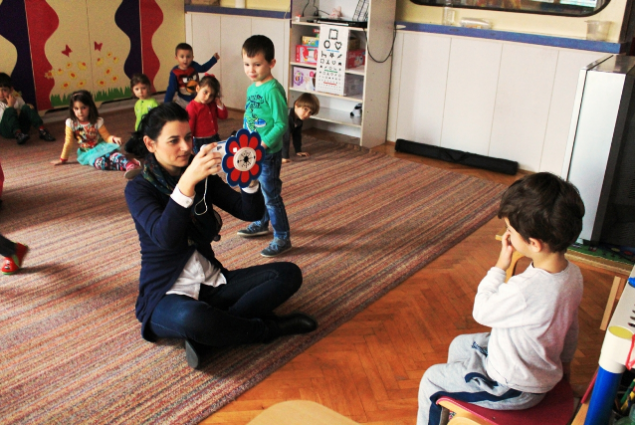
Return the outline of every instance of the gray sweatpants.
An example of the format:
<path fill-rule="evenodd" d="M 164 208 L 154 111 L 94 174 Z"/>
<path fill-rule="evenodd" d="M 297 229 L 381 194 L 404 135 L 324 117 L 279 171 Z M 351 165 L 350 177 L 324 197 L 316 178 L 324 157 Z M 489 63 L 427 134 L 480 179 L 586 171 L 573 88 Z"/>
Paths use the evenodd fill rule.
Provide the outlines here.
<path fill-rule="evenodd" d="M 446 396 L 459 400 L 469 402 L 487 408 L 497 410 L 518 410 L 531 407 L 539 403 L 545 395 L 518 391 L 498 383 L 490 378 L 486 370 L 489 333 L 464 334 L 455 338 L 450 345 L 448 356 L 448 363 L 434 365 L 425 372 L 421 381 L 418 395 L 419 407 L 417 421 L 417 425 L 438 425 L 441 418 L 442 407 L 436 404 L 437 399 Z"/>

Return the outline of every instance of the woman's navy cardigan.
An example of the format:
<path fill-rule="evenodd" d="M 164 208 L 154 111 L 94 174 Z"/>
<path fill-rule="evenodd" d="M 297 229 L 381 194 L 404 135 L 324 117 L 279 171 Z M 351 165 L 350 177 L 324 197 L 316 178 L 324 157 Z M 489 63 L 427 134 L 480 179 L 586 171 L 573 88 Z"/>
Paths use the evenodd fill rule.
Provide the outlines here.
<path fill-rule="evenodd" d="M 182 207 L 171 198 L 162 193 L 140 174 L 126 185 L 125 197 L 139 236 L 141 251 L 141 267 L 138 299 L 136 303 L 136 316 L 142 324 L 142 335 L 145 340 L 153 341 L 157 338 L 149 331 L 147 324 L 155 307 L 178 278 L 195 249 L 188 241 L 188 236 L 193 230 L 192 209 Z M 214 205 L 241 220 L 254 221 L 261 219 L 265 212 L 264 199 L 260 189 L 254 194 L 233 191 L 219 176 L 209 176 L 206 200 L 210 209 Z M 216 258 L 210 244 L 197 244 L 196 249 L 213 264 L 224 272 L 227 271 Z M 205 190 L 204 181 L 196 185 L 196 193 L 201 197 Z"/>

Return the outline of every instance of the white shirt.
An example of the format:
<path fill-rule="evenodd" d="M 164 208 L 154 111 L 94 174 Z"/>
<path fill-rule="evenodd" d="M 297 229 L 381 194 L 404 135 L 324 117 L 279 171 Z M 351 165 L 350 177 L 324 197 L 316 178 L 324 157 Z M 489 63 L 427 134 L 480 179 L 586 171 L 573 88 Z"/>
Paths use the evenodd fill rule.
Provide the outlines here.
<path fill-rule="evenodd" d="M 582 297 L 583 287 L 582 276 L 578 267 L 571 262 L 562 272 L 553 274 L 530 265 L 525 272 L 510 279 L 508 283 L 504 285 L 505 271 L 495 267 L 490 270 L 479 285 L 474 305 L 473 316 L 478 323 L 492 328 L 488 348 L 487 371 L 492 378 L 505 385 L 522 392 L 545 393 L 552 389 L 562 378 L 562 362 L 571 362 L 577 345 L 578 327 L 577 311 Z"/>
<path fill-rule="evenodd" d="M 221 270 L 214 265 L 201 254 L 196 249 L 185 265 L 183 270 L 166 295 L 173 294 L 184 295 L 192 298 L 198 300 L 201 284 L 216 287 L 227 283 L 225 276 L 221 272 Z M 176 185 L 171 197 L 175 202 L 185 208 L 190 208 L 194 201 L 194 197 L 189 197 L 183 194 Z M 259 187 L 257 184 L 253 189 L 248 187 L 241 190 L 247 193 L 255 193 Z"/>

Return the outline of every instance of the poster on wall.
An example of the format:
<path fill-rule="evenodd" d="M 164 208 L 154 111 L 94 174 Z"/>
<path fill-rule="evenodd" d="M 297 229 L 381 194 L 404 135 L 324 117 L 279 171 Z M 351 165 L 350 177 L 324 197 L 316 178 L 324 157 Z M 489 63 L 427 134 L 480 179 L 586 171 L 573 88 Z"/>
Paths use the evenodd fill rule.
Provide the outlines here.
<path fill-rule="evenodd" d="M 346 59 L 347 55 L 349 32 L 349 27 L 326 25 L 320 25 L 320 39 L 318 51 L 316 81 L 316 91 L 344 96 Z"/>

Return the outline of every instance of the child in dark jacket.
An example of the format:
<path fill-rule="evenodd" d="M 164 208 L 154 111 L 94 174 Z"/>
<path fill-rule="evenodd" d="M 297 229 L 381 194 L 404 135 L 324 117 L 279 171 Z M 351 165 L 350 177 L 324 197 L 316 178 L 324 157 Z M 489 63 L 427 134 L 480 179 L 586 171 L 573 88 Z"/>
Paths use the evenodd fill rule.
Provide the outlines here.
<path fill-rule="evenodd" d="M 286 132 L 283 137 L 282 156 L 282 163 L 286 163 L 290 162 L 289 155 L 291 137 L 293 140 L 293 145 L 297 156 L 302 157 L 310 157 L 309 153 L 302 151 L 302 133 L 303 121 L 318 113 L 320 106 L 318 98 L 314 95 L 309 93 L 303 93 L 294 103 L 293 107 L 289 109 L 288 127 Z"/>

